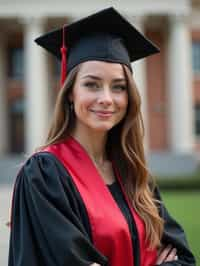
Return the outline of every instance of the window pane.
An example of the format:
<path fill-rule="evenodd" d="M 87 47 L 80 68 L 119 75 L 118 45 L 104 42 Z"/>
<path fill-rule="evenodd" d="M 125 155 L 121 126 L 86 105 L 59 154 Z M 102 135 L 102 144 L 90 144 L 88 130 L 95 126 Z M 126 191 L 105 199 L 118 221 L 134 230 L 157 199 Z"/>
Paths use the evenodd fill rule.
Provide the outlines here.
<path fill-rule="evenodd" d="M 61 63 L 60 62 L 56 57 L 53 61 L 54 69 L 54 73 L 57 79 L 60 75 L 61 67 Z"/>
<path fill-rule="evenodd" d="M 12 48 L 11 51 L 11 63 L 11 77 L 15 79 L 23 79 L 24 73 L 24 56 L 23 49 L 21 48 Z"/>
<path fill-rule="evenodd" d="M 9 130 L 10 138 L 10 142 L 9 140 L 10 146 L 10 152 L 13 153 L 20 153 L 24 151 L 24 99 L 22 98 L 18 98 L 11 102 L 9 106 L 9 110 L 10 132 Z"/>
<path fill-rule="evenodd" d="M 198 103 L 197 105 L 196 103 L 195 110 L 195 132 L 198 137 L 200 137 L 200 103 Z"/>
<path fill-rule="evenodd" d="M 193 72 L 196 73 L 200 73 L 200 41 L 194 41 L 192 44 L 192 58 Z"/>
<path fill-rule="evenodd" d="M 24 112 L 24 108 L 25 110 L 24 105 L 24 99 L 23 98 L 17 99 L 15 101 L 14 100 L 10 106 L 10 109 L 12 113 L 21 114 L 25 113 Z"/>

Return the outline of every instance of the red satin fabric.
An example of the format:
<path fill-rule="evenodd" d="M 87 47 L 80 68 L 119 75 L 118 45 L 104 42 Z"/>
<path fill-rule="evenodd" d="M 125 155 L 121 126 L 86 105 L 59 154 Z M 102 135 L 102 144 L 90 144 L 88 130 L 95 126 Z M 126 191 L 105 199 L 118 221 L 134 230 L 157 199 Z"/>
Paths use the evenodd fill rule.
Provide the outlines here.
<path fill-rule="evenodd" d="M 62 47 L 60 48 L 61 54 L 61 87 L 62 87 L 66 78 L 67 72 L 67 50 L 65 42 L 65 26 L 64 24 L 62 31 Z"/>
<path fill-rule="evenodd" d="M 114 200 L 106 185 L 84 148 L 74 139 L 70 136 L 66 141 L 59 144 L 51 145 L 43 150 L 53 154 L 58 158 L 70 174 L 79 192 L 86 207 L 92 232 L 92 237 L 94 245 L 102 254 L 108 258 L 110 266 L 134 266 L 134 262 L 132 244 L 131 238 L 128 226 L 126 221 L 118 206 Z M 135 220 L 139 236 L 141 259 L 140 257 L 141 266 L 146 266 L 155 265 L 156 257 L 157 255 L 155 250 L 149 251 L 147 246 L 145 244 L 145 229 L 142 221 L 131 206 L 122 188 L 124 194 L 131 210 L 131 212 Z M 117 177 L 121 185 L 120 177 L 117 173 Z"/>

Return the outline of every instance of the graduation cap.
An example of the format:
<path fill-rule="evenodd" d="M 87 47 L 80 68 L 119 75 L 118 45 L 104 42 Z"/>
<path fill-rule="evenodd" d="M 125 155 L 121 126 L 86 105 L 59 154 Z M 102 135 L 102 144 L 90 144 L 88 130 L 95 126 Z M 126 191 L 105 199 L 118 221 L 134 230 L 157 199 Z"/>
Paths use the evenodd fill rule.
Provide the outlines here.
<path fill-rule="evenodd" d="M 64 81 L 67 73 L 76 66 L 84 61 L 94 60 L 126 64 L 131 69 L 131 63 L 137 60 L 153 54 L 159 52 L 159 50 L 152 42 L 147 39 L 116 10 L 112 7 L 109 8 L 105 9 L 80 20 L 69 25 L 65 25 L 61 28 L 47 33 L 41 36 L 35 40 L 36 43 L 44 48 L 61 60 L 61 85 Z"/>

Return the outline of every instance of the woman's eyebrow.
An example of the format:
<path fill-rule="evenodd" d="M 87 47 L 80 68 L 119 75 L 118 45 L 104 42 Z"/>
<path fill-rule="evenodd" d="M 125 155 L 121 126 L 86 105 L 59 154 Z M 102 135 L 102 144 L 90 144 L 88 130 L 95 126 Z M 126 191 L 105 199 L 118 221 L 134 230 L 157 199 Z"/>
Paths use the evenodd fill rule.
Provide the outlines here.
<path fill-rule="evenodd" d="M 95 79 L 98 80 L 102 80 L 100 77 L 92 75 L 85 75 L 87 76 L 83 76 L 82 79 L 89 78 Z"/>
<path fill-rule="evenodd" d="M 100 77 L 92 75 L 85 75 L 87 76 L 83 76 L 82 79 L 91 78 L 97 80 L 102 80 Z M 111 81 L 113 82 L 126 82 L 126 79 L 124 78 L 116 78 Z"/>
<path fill-rule="evenodd" d="M 117 78 L 112 80 L 114 82 L 126 82 L 126 79 L 124 78 Z"/>

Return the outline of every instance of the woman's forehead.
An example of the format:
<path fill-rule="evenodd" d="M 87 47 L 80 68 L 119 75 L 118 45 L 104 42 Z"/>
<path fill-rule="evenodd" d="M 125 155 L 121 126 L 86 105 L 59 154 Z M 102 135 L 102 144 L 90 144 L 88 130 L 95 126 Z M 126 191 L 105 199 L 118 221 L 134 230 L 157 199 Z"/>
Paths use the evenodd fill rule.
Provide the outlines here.
<path fill-rule="evenodd" d="M 102 61 L 86 61 L 80 65 L 78 76 L 81 78 L 83 78 L 89 76 L 106 77 L 110 77 L 118 79 L 122 78 L 121 79 L 125 78 L 123 68 L 121 64 L 108 62 Z"/>

